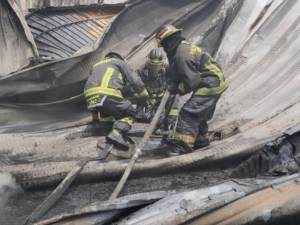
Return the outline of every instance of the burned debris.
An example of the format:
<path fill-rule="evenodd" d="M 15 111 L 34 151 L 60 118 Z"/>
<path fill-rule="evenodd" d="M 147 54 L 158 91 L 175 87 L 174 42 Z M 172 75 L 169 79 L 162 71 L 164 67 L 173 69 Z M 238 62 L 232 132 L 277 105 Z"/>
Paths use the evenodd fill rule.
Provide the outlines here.
<path fill-rule="evenodd" d="M 0 45 L 3 50 L 0 54 L 0 175 L 5 174 L 19 191 L 5 199 L 5 207 L 0 208 L 0 224 L 117 224 L 288 224 L 299 223 L 299 204 L 300 200 L 299 177 L 300 162 L 299 155 L 299 74 L 299 1 L 223 0 L 219 1 L 201 0 L 94 1 L 30 1 L 39 8 L 28 10 L 22 1 L 6 0 L 0 3 Z M 164 33 L 158 28 L 167 23 L 173 26 L 193 45 L 189 52 L 198 53 L 207 50 L 206 58 L 211 64 L 203 60 L 206 72 L 222 68 L 229 85 L 218 101 L 213 119 L 208 122 L 208 145 L 188 151 L 175 151 L 169 146 L 166 151 L 157 148 L 166 135 L 175 134 L 173 128 L 183 123 L 175 119 L 171 126 L 162 126 L 153 133 L 155 123 L 148 124 L 151 120 L 163 124 L 159 117 L 160 109 L 159 102 L 166 103 L 161 94 L 153 114 L 146 118 L 138 118 L 131 131 L 126 134 L 129 150 L 107 147 L 105 136 L 114 129 L 106 122 L 98 120 L 99 113 L 94 113 L 92 122 L 85 107 L 84 86 L 95 64 L 112 52 L 125 57 L 124 63 L 134 70 L 141 71 L 146 64 L 153 64 L 153 70 L 160 68 L 160 57 L 150 58 L 152 50 L 157 50 L 155 36 L 160 39 L 174 33 Z M 143 111 L 151 101 L 125 96 L 135 106 L 139 102 Z M 161 57 L 167 61 L 165 70 L 172 67 L 171 52 L 167 50 Z M 104 84 L 99 87 L 111 92 L 107 72 Z M 11 187 L 0 182 L 1 197 Z M 181 96 L 177 111 L 190 96 Z M 179 63 L 172 73 L 182 72 Z M 195 71 L 204 71 L 200 62 Z M 19 7 L 20 2 L 26 13 L 26 17 Z M 117 84 L 123 81 L 116 75 Z M 184 79 L 183 88 L 189 88 Z M 194 109 L 195 101 L 187 111 Z M 137 88 L 138 95 L 144 91 Z"/>

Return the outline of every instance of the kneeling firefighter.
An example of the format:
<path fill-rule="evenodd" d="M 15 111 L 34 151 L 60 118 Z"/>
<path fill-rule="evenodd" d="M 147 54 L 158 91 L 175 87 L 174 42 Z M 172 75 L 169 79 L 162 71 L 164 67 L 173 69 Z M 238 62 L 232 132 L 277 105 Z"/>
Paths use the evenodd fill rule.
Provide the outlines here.
<path fill-rule="evenodd" d="M 161 144 L 166 147 L 167 154 L 172 155 L 177 155 L 183 153 L 209 145 L 209 141 L 207 137 L 208 127 L 207 121 L 213 117 L 216 105 L 221 95 L 227 88 L 228 84 L 220 67 L 210 55 L 205 50 L 193 43 L 186 40 L 182 35 L 182 30 L 177 28 L 172 25 L 165 25 L 160 28 L 156 34 L 156 40 L 160 46 L 162 46 L 166 53 L 170 64 L 169 73 L 170 81 L 168 85 L 168 89 L 171 93 L 183 95 L 192 92 L 190 99 L 184 104 L 180 112 L 177 126 L 174 135 Z"/>
<path fill-rule="evenodd" d="M 127 150 L 129 147 L 128 141 L 125 134 L 131 129 L 136 114 L 136 110 L 128 99 L 124 98 L 125 94 L 129 92 L 134 93 L 136 98 L 138 98 L 145 102 L 148 97 L 148 93 L 138 75 L 127 65 L 122 56 L 115 52 L 109 52 L 103 60 L 95 64 L 91 73 L 85 85 L 84 94 L 87 104 L 88 109 L 92 114 L 93 120 L 105 121 L 109 121 L 113 122 L 112 130 L 106 138 L 106 141 L 113 144 L 117 147 L 121 149 Z"/>
<path fill-rule="evenodd" d="M 146 63 L 141 69 L 137 71 L 143 82 L 149 94 L 149 98 L 146 107 L 142 106 L 138 107 L 139 109 L 139 113 L 144 113 L 149 122 L 152 119 L 160 103 L 166 89 L 167 85 L 167 79 L 166 75 L 167 67 L 161 50 L 157 49 L 152 49 L 147 56 Z M 165 129 L 167 129 L 168 124 L 174 124 L 176 119 L 178 115 L 178 100 L 179 100 L 177 95 L 172 95 L 169 99 L 166 106 L 165 114 L 161 120 L 160 126 Z"/>

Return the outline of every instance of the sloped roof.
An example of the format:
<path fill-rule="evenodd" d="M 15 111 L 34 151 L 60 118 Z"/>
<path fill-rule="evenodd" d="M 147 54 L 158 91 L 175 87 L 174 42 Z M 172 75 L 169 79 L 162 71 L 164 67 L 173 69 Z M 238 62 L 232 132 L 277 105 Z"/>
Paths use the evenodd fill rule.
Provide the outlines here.
<path fill-rule="evenodd" d="M 0 50 L 0 77 L 14 72 L 19 70 L 29 65 L 31 59 L 38 55 L 36 47 L 29 29 L 27 25 L 23 14 L 16 3 L 12 0 L 5 0 L 0 2 Z"/>
<path fill-rule="evenodd" d="M 102 8 L 94 7 L 92 8 L 70 8 L 62 10 L 48 10 L 46 9 L 35 12 L 31 14 L 27 17 L 27 21 L 37 45 L 40 56 L 51 60 L 70 57 L 87 45 L 93 45 L 97 39 L 101 38 L 101 35 L 113 16 L 121 10 L 121 7 L 111 8 Z"/>

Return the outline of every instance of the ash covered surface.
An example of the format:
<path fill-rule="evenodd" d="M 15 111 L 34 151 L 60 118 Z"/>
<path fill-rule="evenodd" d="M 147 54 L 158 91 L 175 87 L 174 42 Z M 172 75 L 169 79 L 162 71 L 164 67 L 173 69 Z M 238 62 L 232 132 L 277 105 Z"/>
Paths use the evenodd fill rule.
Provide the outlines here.
<path fill-rule="evenodd" d="M 181 16 L 199 3 L 203 2 L 203 8 L 179 24 L 184 29 L 187 37 L 205 45 L 212 52 L 223 67 L 230 84 L 217 109 L 217 113 L 211 125 L 215 127 L 225 126 L 233 120 L 238 120 L 242 132 L 230 140 L 225 140 L 239 146 L 239 140 L 246 140 L 251 142 L 251 146 L 256 145 L 259 140 L 279 135 L 286 129 L 295 125 L 300 117 L 299 86 L 299 16 L 300 2 L 296 0 L 285 1 L 281 0 L 267 1 L 269 0 L 221 1 L 219 5 L 213 0 L 193 1 L 160 1 L 148 0 L 133 8 L 135 13 L 128 13 L 119 18 L 108 33 L 105 44 L 88 58 L 85 67 L 81 66 L 82 59 L 73 60 L 67 64 L 70 69 L 65 79 L 59 80 L 73 84 L 73 77 L 85 79 L 85 68 L 92 64 L 96 58 L 101 56 L 102 50 L 112 48 L 117 49 L 126 54 L 155 30 L 161 22 Z M 1 80 L 2 90 L 8 90 L 9 95 L 14 87 L 22 98 L 16 98 L 20 104 L 30 102 L 33 96 L 40 97 L 26 114 L 18 107 L 4 107 L 0 114 L 5 115 L 2 129 L 8 129 L 12 132 L 19 130 L 26 125 L 27 130 L 33 124 L 41 125 L 41 129 L 65 121 L 65 117 L 55 111 L 51 115 L 56 118 L 51 120 L 38 111 L 40 103 L 61 100 L 62 95 L 57 96 L 49 94 L 53 92 L 56 82 L 51 82 L 50 91 L 45 94 L 45 79 L 41 79 L 41 91 L 32 92 L 32 88 L 24 89 L 23 81 L 12 75 L 11 79 Z M 2 136 L 1 145 L 7 146 L 11 143 L 15 144 L 12 151 L 2 148 L 0 153 L 8 155 L 19 155 L 24 160 L 24 151 L 29 160 L 44 161 L 55 160 L 65 154 L 65 159 L 76 159 L 95 150 L 88 149 L 82 140 L 73 141 L 74 145 L 66 145 L 64 135 L 58 135 L 52 139 L 41 137 L 41 144 L 31 149 L 31 138 L 27 144 L 23 142 L 22 137 L 10 136 Z M 191 172 L 187 174 L 175 174 L 158 178 L 141 178 L 129 181 L 123 194 L 157 190 L 182 190 L 193 189 L 218 183 L 228 178 L 228 171 L 219 171 L 215 172 Z M 73 186 L 47 216 L 74 208 L 80 204 L 85 204 L 94 201 L 107 199 L 116 184 L 112 181 L 99 184 L 89 184 L 77 186 Z M 51 190 L 46 191 L 21 192 L 10 197 L 5 206 L 0 219 L 0 224 L 20 224 L 45 198 Z M 137 65 L 141 64 L 143 58 L 153 46 L 154 42 L 138 51 L 130 63 Z M 65 115 L 72 120 L 76 120 L 79 112 L 72 108 L 73 118 L 71 112 Z M 57 88 L 67 90 L 69 94 L 62 99 L 69 98 L 70 89 L 63 85 Z M 76 151 L 75 147 L 80 141 L 84 147 L 80 151 Z M 49 141 L 55 143 L 57 148 L 42 148 L 43 146 L 52 145 Z M 156 8 L 149 15 L 140 9 L 147 9 Z M 152 13 L 158 16 L 153 23 L 148 23 L 149 18 L 153 18 Z M 30 70 L 26 75 L 30 81 L 33 74 Z M 49 64 L 44 70 L 51 70 L 55 65 Z M 56 62 L 55 66 L 64 68 L 60 62 Z M 35 68 L 38 73 L 43 72 L 42 68 Z M 171 6 L 177 2 L 177 10 Z M 126 37 L 130 42 L 121 42 Z M 219 156 L 221 152 L 216 152 L 213 156 Z M 236 148 L 231 148 L 221 150 L 228 151 Z M 66 108 L 70 109 L 69 105 L 63 104 Z M 38 137 L 32 135 L 32 140 Z M 53 74 L 48 75 L 48 80 Z M 63 122 L 59 126 L 65 126 Z M 76 85 L 76 95 L 78 90 Z M 57 154 L 63 152 L 61 156 Z"/>
<path fill-rule="evenodd" d="M 160 190 L 169 191 L 173 190 L 179 192 L 210 186 L 221 183 L 229 179 L 230 170 L 225 171 L 205 171 L 176 174 L 152 178 L 141 178 L 129 180 L 126 185 L 121 195 L 126 195 L 144 192 L 148 192 Z M 102 182 L 104 183 L 99 183 L 79 185 L 75 185 L 71 187 L 58 203 L 44 218 L 46 218 L 93 202 L 107 200 L 112 192 L 117 183 L 115 182 Z M 10 197 L 2 211 L 0 217 L 0 225 L 20 225 L 32 211 L 50 194 L 52 190 L 48 190 L 36 191 L 21 191 Z"/>

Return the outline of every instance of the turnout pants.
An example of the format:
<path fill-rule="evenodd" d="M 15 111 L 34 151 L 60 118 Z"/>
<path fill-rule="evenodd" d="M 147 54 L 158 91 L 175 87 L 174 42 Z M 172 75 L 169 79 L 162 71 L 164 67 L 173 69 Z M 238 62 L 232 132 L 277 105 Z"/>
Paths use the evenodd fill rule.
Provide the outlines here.
<path fill-rule="evenodd" d="M 204 96 L 192 95 L 190 99 L 184 104 L 179 114 L 178 122 L 174 138 L 182 141 L 189 145 L 193 145 L 198 135 L 206 136 L 208 129 L 207 121 L 211 119 L 215 111 L 216 105 L 218 101 L 220 96 Z"/>
<path fill-rule="evenodd" d="M 102 122 L 111 122 L 112 124 L 112 129 L 118 131 L 122 134 L 126 134 L 131 128 L 133 124 L 133 118 L 135 117 L 136 111 L 132 104 L 129 100 L 125 99 L 121 99 L 113 97 L 107 96 L 103 96 L 101 97 L 100 97 L 98 102 L 99 102 L 95 108 L 89 110 L 93 111 L 91 112 L 96 112 L 100 114 L 99 121 Z"/>
<path fill-rule="evenodd" d="M 165 107 L 165 111 L 162 114 L 160 118 L 160 123 L 164 123 L 162 124 L 159 125 L 161 126 L 168 127 L 168 117 L 173 117 L 176 119 L 179 113 L 179 96 L 177 95 L 170 95 Z M 145 112 L 150 114 L 150 119 L 152 120 L 159 106 L 162 99 L 162 96 L 161 98 L 157 98 L 153 101 L 155 102 L 149 111 L 145 110 L 147 111 Z"/>

